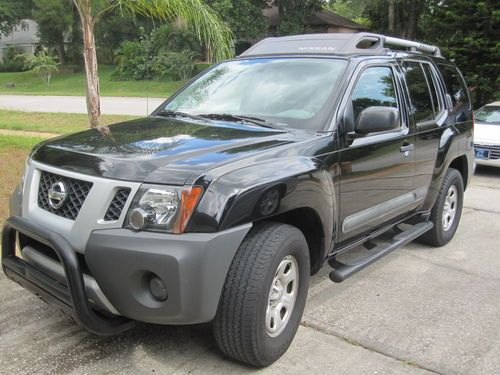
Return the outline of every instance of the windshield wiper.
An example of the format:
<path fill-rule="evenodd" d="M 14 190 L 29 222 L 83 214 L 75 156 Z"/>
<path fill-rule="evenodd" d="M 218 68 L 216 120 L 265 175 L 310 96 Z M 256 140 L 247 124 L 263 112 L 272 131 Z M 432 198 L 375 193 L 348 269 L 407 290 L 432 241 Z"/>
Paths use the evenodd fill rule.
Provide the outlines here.
<path fill-rule="evenodd" d="M 237 121 L 250 123 L 256 125 L 267 128 L 275 129 L 280 130 L 285 130 L 284 128 L 269 122 L 264 119 L 257 117 L 242 115 L 238 115 L 226 113 L 209 113 L 207 114 L 201 114 L 198 116 L 205 118 L 226 121 Z"/>
<path fill-rule="evenodd" d="M 154 114 L 155 116 L 170 117 L 187 117 L 193 119 L 199 120 L 206 121 L 204 117 L 205 116 L 200 116 L 184 112 L 175 111 L 169 110 L 163 110 Z"/>

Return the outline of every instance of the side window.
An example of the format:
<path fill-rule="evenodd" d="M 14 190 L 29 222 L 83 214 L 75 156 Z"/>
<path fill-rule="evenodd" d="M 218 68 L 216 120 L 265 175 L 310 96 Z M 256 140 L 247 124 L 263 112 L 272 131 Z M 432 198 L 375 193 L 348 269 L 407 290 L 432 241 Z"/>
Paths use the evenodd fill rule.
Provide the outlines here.
<path fill-rule="evenodd" d="M 353 108 L 354 120 L 356 120 L 361 112 L 365 109 L 372 106 L 386 106 L 398 108 L 394 79 L 392 69 L 388 67 L 369 67 L 362 72 L 358 80 L 351 96 Z"/>
<path fill-rule="evenodd" d="M 442 107 L 440 101 L 438 97 L 438 92 L 436 88 L 434 77 L 431 67 L 429 64 L 426 63 L 421 65 L 423 66 L 431 94 L 434 112 L 434 116 L 437 116 L 440 111 L 441 111 Z"/>
<path fill-rule="evenodd" d="M 413 112 L 417 123 L 432 120 L 434 116 L 432 101 L 431 96 L 425 75 L 420 63 L 416 62 L 407 62 L 409 61 L 403 63 L 405 78 L 409 92 Z"/>
<path fill-rule="evenodd" d="M 452 100 L 453 110 L 457 112 L 457 117 L 466 113 L 471 107 L 465 83 L 463 79 L 456 68 L 450 65 L 444 64 L 437 64 L 440 70 L 448 93 L 451 97 Z"/>

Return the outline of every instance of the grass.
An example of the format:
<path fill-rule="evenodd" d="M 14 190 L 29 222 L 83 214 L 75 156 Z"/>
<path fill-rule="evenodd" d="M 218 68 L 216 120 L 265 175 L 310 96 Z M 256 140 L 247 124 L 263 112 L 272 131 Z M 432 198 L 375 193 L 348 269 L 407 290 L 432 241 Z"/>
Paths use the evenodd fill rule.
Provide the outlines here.
<path fill-rule="evenodd" d="M 83 130 L 89 127 L 88 118 L 86 114 L 56 113 L 26 112 L 5 110 L 0 110 L 0 129 L 15 130 L 61 134 Z M 114 115 L 103 115 L 101 118 L 103 125 L 106 125 L 135 118 L 134 116 Z"/>
<path fill-rule="evenodd" d="M 76 73 L 66 71 L 62 68 L 60 73 L 56 74 L 52 78 L 50 86 L 47 86 L 37 75 L 31 72 L 0 73 L 0 94 L 14 94 L 45 95 L 65 95 L 74 96 L 85 95 L 85 80 L 83 71 Z M 166 98 L 179 88 L 184 83 L 181 81 L 112 81 L 111 76 L 115 66 L 100 65 L 99 70 L 101 95 L 106 96 L 134 96 L 145 97 L 145 96 Z M 14 83 L 16 87 L 6 87 L 10 83 Z"/>
<path fill-rule="evenodd" d="M 8 207 L 10 195 L 19 182 L 24 169 L 24 166 L 28 152 L 34 145 L 44 140 L 43 138 L 35 137 L 29 137 L 5 135 L 0 135 L 0 176 L 1 180 L 0 187 L 0 224 L 8 217 Z"/>

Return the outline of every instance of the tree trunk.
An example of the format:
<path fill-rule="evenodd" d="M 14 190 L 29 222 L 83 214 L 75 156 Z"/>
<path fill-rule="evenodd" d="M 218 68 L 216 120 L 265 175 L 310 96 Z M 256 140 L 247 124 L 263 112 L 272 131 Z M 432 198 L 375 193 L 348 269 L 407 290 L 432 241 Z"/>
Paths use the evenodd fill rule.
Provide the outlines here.
<path fill-rule="evenodd" d="M 389 0 L 388 15 L 388 29 L 389 33 L 394 34 L 395 30 L 395 3 L 394 5 L 395 0 Z"/>
<path fill-rule="evenodd" d="M 61 64 L 65 64 L 66 62 L 65 45 L 64 40 L 64 36 L 61 34 L 57 43 L 57 51 L 59 59 L 59 61 Z"/>
<path fill-rule="evenodd" d="M 100 96 L 98 70 L 94 32 L 94 21 L 90 5 L 84 8 L 77 7 L 80 15 L 83 37 L 84 51 L 83 51 L 86 76 L 86 101 L 88 114 L 91 128 L 99 126 L 99 119 L 101 114 L 100 105 Z"/>

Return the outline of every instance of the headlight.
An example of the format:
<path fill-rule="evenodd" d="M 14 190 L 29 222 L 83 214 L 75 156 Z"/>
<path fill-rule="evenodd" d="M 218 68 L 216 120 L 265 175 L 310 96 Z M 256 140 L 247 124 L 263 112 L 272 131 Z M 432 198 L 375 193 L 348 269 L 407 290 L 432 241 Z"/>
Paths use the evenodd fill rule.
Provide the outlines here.
<path fill-rule="evenodd" d="M 195 208 L 204 190 L 198 186 L 173 187 L 157 185 L 142 185 L 134 198 L 127 215 L 126 227 L 136 230 L 148 230 L 175 233 L 183 233 L 191 215 Z"/>

